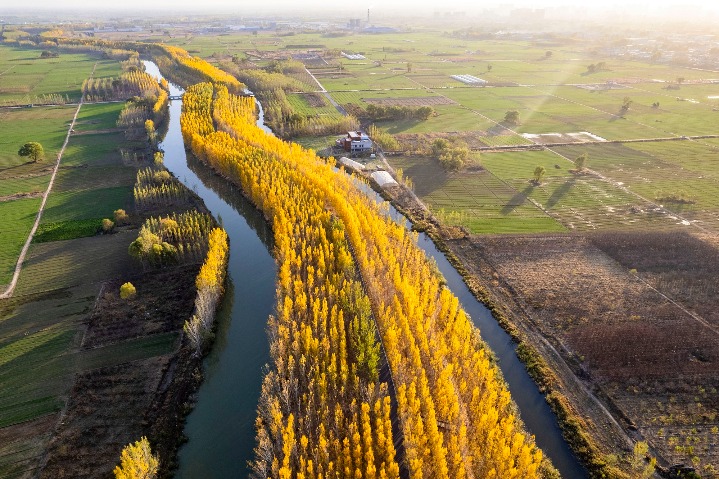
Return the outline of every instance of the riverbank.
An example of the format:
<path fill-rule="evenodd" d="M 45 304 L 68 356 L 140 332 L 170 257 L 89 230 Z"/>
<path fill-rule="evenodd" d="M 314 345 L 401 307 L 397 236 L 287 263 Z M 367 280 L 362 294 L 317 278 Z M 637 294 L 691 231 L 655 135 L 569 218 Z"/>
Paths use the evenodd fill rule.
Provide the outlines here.
<path fill-rule="evenodd" d="M 444 226 L 419 203 L 415 196 L 403 186 L 385 189 L 374 186 L 377 191 L 411 221 L 415 230 L 424 232 L 431 238 L 461 276 L 476 299 L 487 306 L 496 320 L 517 344 L 517 355 L 524 364 L 556 416 L 566 441 L 594 477 L 624 478 L 629 476 L 606 462 L 605 457 L 610 454 L 623 454 L 631 448 L 631 443 L 626 434 L 604 407 L 580 381 L 555 349 L 532 325 L 529 316 L 513 298 L 514 294 L 492 265 L 476 255 L 470 255 L 472 239 L 461 228 Z"/>

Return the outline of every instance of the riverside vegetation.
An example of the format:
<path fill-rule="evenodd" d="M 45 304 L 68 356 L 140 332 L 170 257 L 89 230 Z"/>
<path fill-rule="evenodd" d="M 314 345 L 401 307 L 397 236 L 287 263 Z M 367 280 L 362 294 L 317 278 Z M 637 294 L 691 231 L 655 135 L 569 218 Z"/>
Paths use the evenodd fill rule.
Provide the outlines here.
<path fill-rule="evenodd" d="M 542 455 L 524 431 L 516 415 L 509 394 L 478 335 L 452 294 L 447 290 L 416 243 L 416 236 L 391 220 L 348 176 L 334 171 L 331 164 L 294 144 L 287 144 L 255 127 L 253 99 L 232 95 L 224 85 L 207 83 L 191 86 L 184 96 L 182 128 L 186 142 L 199 158 L 239 185 L 272 222 L 279 266 L 277 317 L 270 319 L 273 365 L 265 380 L 258 415 L 258 444 L 254 469 L 257 477 L 314 477 L 351 474 L 357 477 L 398 477 L 387 420 L 388 389 L 376 381 L 371 335 L 362 333 L 371 317 L 375 320 L 393 375 L 407 465 L 412 477 L 539 477 Z"/>

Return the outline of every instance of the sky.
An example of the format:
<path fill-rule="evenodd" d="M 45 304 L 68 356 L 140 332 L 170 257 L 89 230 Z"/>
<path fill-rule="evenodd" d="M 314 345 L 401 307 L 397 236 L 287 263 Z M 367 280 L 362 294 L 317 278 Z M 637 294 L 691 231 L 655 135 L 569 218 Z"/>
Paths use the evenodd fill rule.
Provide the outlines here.
<path fill-rule="evenodd" d="M 639 12 L 655 12 L 679 5 L 670 11 L 674 12 L 693 9 L 685 4 L 700 6 L 706 11 L 719 14 L 719 1 L 713 0 L 615 0 L 497 0 L 493 1 L 471 0 L 366 0 L 359 2 L 355 0 L 340 0 L 329 2 L 325 0 L 151 0 L 123 0 L 119 2 L 108 1 L 68 0 L 31 0 L 27 3 L 10 5 L 11 0 L 0 0 L 0 12 L 4 3 L 8 3 L 7 7 L 13 8 L 58 9 L 93 9 L 152 10 L 162 10 L 166 9 L 178 12 L 185 10 L 210 12 L 218 11 L 251 15 L 253 11 L 267 11 L 271 9 L 297 11 L 301 9 L 319 10 L 323 8 L 330 9 L 334 12 L 342 9 L 344 4 L 350 5 L 350 10 L 373 8 L 380 10 L 390 10 L 409 9 L 430 12 L 435 9 L 450 10 L 448 9 L 479 10 L 505 5 L 517 7 L 546 8 L 569 6 L 573 8 L 598 8 L 607 9 L 613 6 L 621 11 L 632 10 Z"/>

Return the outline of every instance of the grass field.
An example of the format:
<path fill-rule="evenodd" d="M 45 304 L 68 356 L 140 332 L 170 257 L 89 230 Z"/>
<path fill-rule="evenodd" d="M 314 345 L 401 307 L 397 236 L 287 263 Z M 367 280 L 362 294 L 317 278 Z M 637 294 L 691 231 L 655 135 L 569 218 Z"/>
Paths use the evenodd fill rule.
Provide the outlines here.
<path fill-rule="evenodd" d="M 139 272 L 128 254 L 128 246 L 136 237 L 136 230 L 120 230 L 110 235 L 96 235 L 101 218 L 112 218 L 114 209 L 123 208 L 132 213 L 132 192 L 137 166 L 125 163 L 118 149 L 139 146 L 128 142 L 114 125 L 123 103 L 83 105 L 65 152 L 34 243 L 30 247 L 12 298 L 0 301 L 0 412 L 0 477 L 26 477 L 42 461 L 52 432 L 56 429 L 58 413 L 66 404 L 78 375 L 91 375 L 95 370 L 150 358 L 165 357 L 176 349 L 179 335 L 177 326 L 170 332 L 164 323 L 155 327 L 157 331 L 92 348 L 82 344 L 93 308 L 106 297 L 116 296 L 118 286 L 111 282 Z M 0 109 L 0 219 L 0 284 L 7 284 L 42 199 L 36 195 L 46 189 L 54 161 L 67 132 L 76 106 Z M 18 75 L 9 80 L 0 75 L 0 102 L 23 95 L 58 93 L 79 100 L 79 87 L 98 59 L 82 55 L 60 55 L 59 59 L 40 64 L 27 56 L 38 52 L 0 47 L 0 72 L 4 62 L 17 64 L 9 72 Z M 45 147 L 46 162 L 30 163 L 16 155 L 19 146 L 27 141 L 38 141 Z M 103 60 L 98 63 L 96 76 L 118 75 L 118 62 Z M 27 83 L 26 91 L 13 93 L 15 82 Z M 136 393 L 139 397 L 150 398 L 141 387 Z"/>
<path fill-rule="evenodd" d="M 0 284 L 4 285 L 9 283 L 16 265 L 18 256 L 35 220 L 41 200 L 40 198 L 34 198 L 4 202 L 0 202 L 0 216 L 3 222 L 3 226 L 0 230 L 0 272 Z"/>
<path fill-rule="evenodd" d="M 79 101 L 82 82 L 90 76 L 94 65 L 97 61 L 96 77 L 115 76 L 119 74 L 120 68 L 116 61 L 91 57 L 85 54 L 61 53 L 59 58 L 40 59 L 41 50 L 6 46 L 0 45 L 0 81 L 0 105 L 11 103 L 41 103 L 43 95 L 55 94 L 73 102 Z"/>
<path fill-rule="evenodd" d="M 0 215 L 6 223 L 0 231 L 0 285 L 8 284 L 18 255 L 34 221 L 40 201 L 39 197 L 47 188 L 54 163 L 65 138 L 76 106 L 56 106 L 12 109 L 0 109 L 0 123 L 3 133 L 0 139 Z M 82 54 L 67 54 L 55 59 L 39 59 L 40 50 L 14 48 L 0 45 L 0 103 L 54 93 L 68 97 L 73 101 L 79 100 L 81 82 L 88 77 L 97 61 L 96 77 L 118 75 L 120 66 L 114 61 L 102 60 Z M 66 167 L 83 165 L 86 157 L 93 155 L 106 165 L 117 161 L 117 145 L 121 138 L 100 138 L 89 134 L 77 142 L 73 141 L 67 151 L 56 184 L 60 191 L 72 191 L 67 185 L 71 176 L 76 185 L 83 184 L 82 189 L 92 188 L 96 181 L 88 177 L 87 169 L 82 170 L 85 175 L 74 173 L 66 176 Z M 102 198 L 115 202 L 120 195 L 127 195 L 127 189 L 115 190 L 119 183 L 128 185 L 128 174 L 109 169 L 103 175 L 113 181 L 105 181 L 108 191 L 100 193 L 100 202 L 81 197 L 90 207 L 64 211 L 60 206 L 62 198 L 50 197 L 53 212 L 49 217 L 55 222 L 67 219 L 82 219 L 108 216 L 114 209 L 102 208 Z M 114 128 L 121 104 L 85 105 L 78 118 L 77 131 L 88 133 L 92 130 L 104 130 Z M 45 161 L 33 162 L 17 154 L 19 148 L 28 141 L 37 141 L 44 147 Z"/>
<path fill-rule="evenodd" d="M 573 44 L 557 44 L 548 48 L 530 42 L 496 39 L 459 39 L 432 32 L 371 35 L 354 34 L 332 37 L 309 33 L 281 36 L 265 33 L 259 35 L 239 34 L 216 36 L 199 36 L 171 41 L 204 56 L 216 54 L 245 56 L 247 52 L 271 55 L 287 55 L 310 48 L 347 51 L 364 54 L 365 60 L 351 60 L 341 57 L 326 59 L 336 67 L 311 67 L 322 84 L 340 104 L 353 103 L 365 106 L 362 98 L 434 95 L 445 95 L 458 103 L 436 107 L 438 115 L 424 122 L 397 122 L 381 125 L 392 133 L 416 133 L 438 131 L 487 131 L 504 118 L 507 110 L 519 110 L 523 122 L 515 129 L 520 133 L 567 133 L 585 131 L 613 140 L 690 135 L 713 134 L 716 113 L 713 109 L 719 102 L 707 97 L 719 95 L 719 84 L 685 84 L 678 90 L 667 90 L 665 85 L 679 77 L 689 81 L 704 79 L 710 74 L 692 69 L 620 59 L 598 57 Z M 470 87 L 450 77 L 456 74 L 471 74 L 490 82 L 491 88 Z M 576 85 L 602 85 L 609 81 L 629 83 L 620 88 L 597 92 Z M 605 70 L 589 74 L 587 66 L 602 61 L 608 66 Z M 633 102 L 629 112 L 620 112 L 624 97 L 629 97 Z M 260 66 L 269 62 L 251 56 Z M 306 115 L 313 109 L 305 105 L 302 110 Z M 322 114 L 323 106 L 315 113 Z"/>

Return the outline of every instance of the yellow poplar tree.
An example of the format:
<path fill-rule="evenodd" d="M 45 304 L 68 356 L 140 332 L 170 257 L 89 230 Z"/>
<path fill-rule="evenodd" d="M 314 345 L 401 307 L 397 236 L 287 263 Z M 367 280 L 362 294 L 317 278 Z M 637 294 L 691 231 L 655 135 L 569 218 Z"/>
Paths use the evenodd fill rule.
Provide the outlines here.
<path fill-rule="evenodd" d="M 115 479 L 152 479 L 156 478 L 159 466 L 159 462 L 156 456 L 152 454 L 151 448 L 148 440 L 145 436 L 133 444 L 128 444 L 122 451 L 121 456 L 120 465 L 115 467 L 114 471 Z"/>

